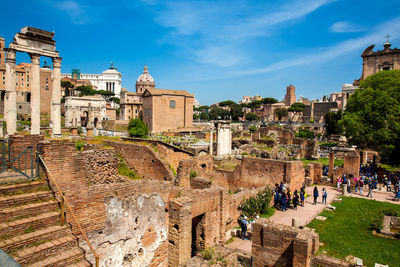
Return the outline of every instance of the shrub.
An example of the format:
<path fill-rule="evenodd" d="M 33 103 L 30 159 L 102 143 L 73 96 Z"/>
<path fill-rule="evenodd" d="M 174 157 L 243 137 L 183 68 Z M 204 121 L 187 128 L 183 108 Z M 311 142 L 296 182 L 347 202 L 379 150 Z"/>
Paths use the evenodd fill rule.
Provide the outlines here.
<path fill-rule="evenodd" d="M 396 210 L 390 209 L 384 209 L 379 212 L 378 216 L 374 218 L 370 224 L 369 229 L 371 230 L 375 230 L 378 232 L 383 229 L 383 224 L 384 216 L 393 216 L 397 217 L 400 215 Z"/>
<path fill-rule="evenodd" d="M 194 178 L 197 177 L 197 172 L 192 170 L 190 173 L 190 178 Z"/>
<path fill-rule="evenodd" d="M 271 200 L 272 200 L 273 192 L 268 186 L 265 190 L 257 194 L 258 195 L 245 200 L 240 204 L 239 208 L 242 212 L 242 213 L 250 219 L 252 219 L 257 215 L 267 213 L 270 206 Z"/>
<path fill-rule="evenodd" d="M 118 174 L 125 176 L 131 179 L 136 180 L 141 179 L 141 177 L 134 172 L 134 171 L 129 168 L 125 162 L 124 158 L 119 154 L 117 154 L 117 156 L 119 159 L 118 170 Z"/>
<path fill-rule="evenodd" d="M 83 133 L 82 127 L 78 127 L 77 130 L 78 135 L 82 135 Z"/>
<path fill-rule="evenodd" d="M 249 130 L 252 134 L 253 133 L 257 131 L 257 127 L 255 125 L 251 125 L 249 128 Z"/>
<path fill-rule="evenodd" d="M 202 254 L 203 259 L 207 260 L 211 260 L 214 257 L 215 253 L 215 249 L 211 247 L 209 247 L 205 248 L 205 249 L 201 251 L 201 256 Z"/>
<path fill-rule="evenodd" d="M 84 142 L 83 140 L 77 140 L 75 143 L 75 147 L 76 151 L 82 151 L 85 143 Z"/>
<path fill-rule="evenodd" d="M 298 133 L 295 133 L 295 137 L 300 138 L 314 138 L 315 135 L 314 132 L 307 129 L 300 129 Z"/>
<path fill-rule="evenodd" d="M 137 118 L 135 119 L 131 119 L 128 126 L 128 131 L 130 136 L 133 137 L 138 137 L 143 138 L 147 136 L 149 132 L 149 130 L 147 126 L 141 119 Z"/>

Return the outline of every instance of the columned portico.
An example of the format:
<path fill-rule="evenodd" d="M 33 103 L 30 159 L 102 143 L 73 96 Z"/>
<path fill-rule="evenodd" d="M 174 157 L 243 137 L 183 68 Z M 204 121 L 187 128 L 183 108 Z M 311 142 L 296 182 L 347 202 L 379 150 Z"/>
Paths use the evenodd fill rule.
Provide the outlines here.
<path fill-rule="evenodd" d="M 31 58 L 31 89 L 31 134 L 35 135 L 40 134 L 40 55 L 31 53 L 32 54 L 29 54 Z"/>
<path fill-rule="evenodd" d="M 53 124 L 53 136 L 61 136 L 61 110 L 60 106 L 61 92 L 60 86 L 61 82 L 61 61 L 62 61 L 61 57 L 54 57 L 56 58 L 52 58 L 53 62 L 53 80 L 52 99 L 51 120 Z"/>
<path fill-rule="evenodd" d="M 16 51 L 12 49 L 6 49 L 6 87 L 7 93 L 6 91 L 5 111 L 4 113 L 6 118 L 7 128 L 7 135 L 11 135 L 16 133 L 17 114 L 16 87 L 16 77 L 15 73 L 16 55 Z"/>

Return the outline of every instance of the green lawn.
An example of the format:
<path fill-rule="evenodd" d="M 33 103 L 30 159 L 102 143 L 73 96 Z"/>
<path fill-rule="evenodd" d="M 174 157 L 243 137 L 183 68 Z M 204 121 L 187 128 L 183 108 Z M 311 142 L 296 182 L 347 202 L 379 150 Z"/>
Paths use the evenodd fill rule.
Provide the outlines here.
<path fill-rule="evenodd" d="M 400 205 L 359 198 L 342 197 L 342 202 L 333 202 L 333 206 L 337 207 L 335 211 L 324 211 L 320 214 L 328 218 L 324 221 L 313 220 L 308 226 L 315 229 L 319 236 L 320 242 L 325 244 L 320 247 L 320 251 L 326 251 L 329 255 L 340 258 L 345 259 L 346 256 L 351 255 L 363 259 L 364 265 L 373 267 L 375 263 L 386 264 L 390 266 L 400 266 L 400 240 L 395 240 L 372 235 L 372 230 L 368 230 L 370 222 L 378 215 L 380 210 L 387 208 L 394 209 L 400 212 Z"/>

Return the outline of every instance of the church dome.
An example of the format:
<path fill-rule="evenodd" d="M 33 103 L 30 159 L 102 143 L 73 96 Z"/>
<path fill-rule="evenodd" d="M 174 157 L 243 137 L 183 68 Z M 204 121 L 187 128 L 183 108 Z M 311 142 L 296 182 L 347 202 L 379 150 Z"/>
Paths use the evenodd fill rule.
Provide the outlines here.
<path fill-rule="evenodd" d="M 136 82 L 136 90 L 139 94 L 140 93 L 144 92 L 145 89 L 150 88 L 155 88 L 155 82 L 152 76 L 149 74 L 147 65 L 145 65 L 143 73 L 139 76 Z"/>

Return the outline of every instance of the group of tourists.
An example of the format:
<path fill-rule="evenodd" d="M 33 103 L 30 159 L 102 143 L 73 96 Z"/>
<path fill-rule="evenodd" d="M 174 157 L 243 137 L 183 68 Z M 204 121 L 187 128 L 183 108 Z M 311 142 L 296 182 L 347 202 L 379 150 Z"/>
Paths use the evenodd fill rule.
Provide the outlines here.
<path fill-rule="evenodd" d="M 275 184 L 274 195 L 274 207 L 279 210 L 283 211 L 287 211 L 287 209 L 297 209 L 298 206 L 304 206 L 305 200 L 307 194 L 305 191 L 305 187 L 301 187 L 300 191 L 296 190 L 293 192 L 285 187 L 285 185 L 282 181 L 280 184 Z M 319 188 L 315 187 L 313 192 L 314 200 L 314 204 L 318 203 L 316 202 L 319 195 L 318 189 Z M 322 203 L 326 204 L 327 192 L 324 187 L 322 190 Z"/>
<path fill-rule="evenodd" d="M 357 194 L 363 195 L 363 190 L 368 191 L 367 197 L 373 198 L 373 190 L 378 188 L 381 192 L 386 186 L 386 192 L 394 192 L 394 200 L 396 201 L 400 200 L 399 183 L 400 178 L 400 174 L 396 174 L 384 175 L 382 179 L 378 178 L 376 165 L 371 165 L 367 166 L 362 166 L 360 169 L 360 177 L 354 177 L 350 175 L 344 174 L 340 177 L 337 178 L 337 187 L 340 188 L 344 185 L 348 186 L 347 187 L 347 192 L 351 194 L 354 189 L 354 193 L 359 193 Z"/>

